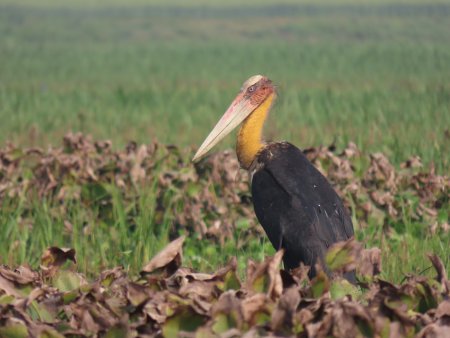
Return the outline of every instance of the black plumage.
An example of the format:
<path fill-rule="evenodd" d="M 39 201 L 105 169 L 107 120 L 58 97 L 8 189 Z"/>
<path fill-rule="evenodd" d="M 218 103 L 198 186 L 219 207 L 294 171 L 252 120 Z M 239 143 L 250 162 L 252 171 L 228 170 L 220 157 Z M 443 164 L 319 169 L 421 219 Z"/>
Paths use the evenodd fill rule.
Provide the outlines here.
<path fill-rule="evenodd" d="M 252 195 L 255 213 L 275 249 L 286 249 L 283 260 L 286 269 L 297 268 L 302 261 L 305 265 L 311 266 L 310 277 L 314 277 L 316 273 L 315 263 L 320 262 L 324 268 L 328 272 L 323 263 L 326 252 L 332 244 L 349 239 L 354 235 L 352 221 L 340 198 L 325 177 L 310 163 L 301 150 L 289 143 L 269 143 L 259 152 L 254 163 L 252 181 Z M 349 281 L 356 282 L 354 272 L 349 272 L 345 276 Z"/>

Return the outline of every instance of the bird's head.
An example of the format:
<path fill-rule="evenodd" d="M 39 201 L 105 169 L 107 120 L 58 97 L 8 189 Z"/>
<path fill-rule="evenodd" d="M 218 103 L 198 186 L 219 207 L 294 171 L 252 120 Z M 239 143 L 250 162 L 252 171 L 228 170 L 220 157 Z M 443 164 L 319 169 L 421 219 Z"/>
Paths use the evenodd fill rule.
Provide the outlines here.
<path fill-rule="evenodd" d="M 203 156 L 241 123 L 272 94 L 275 94 L 275 88 L 270 79 L 261 75 L 254 75 L 244 82 L 238 94 L 221 118 L 199 148 L 193 159 L 194 162 L 200 160 Z"/>

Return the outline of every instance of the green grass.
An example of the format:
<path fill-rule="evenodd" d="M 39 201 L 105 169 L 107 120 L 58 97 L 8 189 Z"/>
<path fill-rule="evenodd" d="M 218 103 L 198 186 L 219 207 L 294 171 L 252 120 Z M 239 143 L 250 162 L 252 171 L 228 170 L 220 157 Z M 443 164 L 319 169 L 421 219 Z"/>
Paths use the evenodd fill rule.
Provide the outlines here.
<path fill-rule="evenodd" d="M 279 85 L 280 99 L 272 115 L 267 133 L 269 138 L 290 140 L 303 147 L 315 144 L 327 144 L 336 139 L 340 146 L 352 139 L 366 151 L 386 151 L 398 162 L 413 154 L 419 154 L 426 162 L 435 161 L 441 170 L 449 164 L 449 148 L 443 134 L 450 124 L 450 69 L 449 4 L 349 5 L 267 5 L 187 7 L 136 4 L 120 7 L 69 5 L 28 6 L 0 5 L 0 31 L 3 41 L 0 53 L 2 64 L 0 71 L 0 142 L 11 140 L 25 144 L 36 143 L 43 144 L 54 143 L 69 129 L 85 131 L 99 138 L 113 138 L 119 145 L 131 139 L 146 143 L 153 138 L 180 145 L 197 145 L 225 109 L 245 79 L 255 73 L 267 74 Z"/>
<path fill-rule="evenodd" d="M 76 249 L 79 270 L 89 276 L 96 276 L 99 271 L 119 265 L 135 274 L 160 250 L 169 242 L 169 232 L 173 232 L 176 227 L 171 207 L 166 209 L 162 215 L 156 216 L 155 191 L 153 187 L 146 187 L 132 200 L 126 200 L 115 186 L 107 186 L 107 192 L 111 199 L 111 204 L 105 209 L 101 210 L 102 203 L 95 203 L 89 207 L 83 203 L 72 202 L 64 210 L 58 201 L 36 200 L 31 208 L 4 199 L 0 212 L 0 221 L 2 232 L 0 251 L 1 263 L 13 266 L 26 263 L 36 267 L 45 248 L 52 246 L 70 247 Z M 376 246 L 382 248 L 382 278 L 399 282 L 407 274 L 421 274 L 432 275 L 434 271 L 426 257 L 427 253 L 435 253 L 442 258 L 446 267 L 450 268 L 449 252 L 450 233 L 439 231 L 434 234 L 430 233 L 427 225 L 412 220 L 412 210 L 405 210 L 403 219 L 396 223 L 390 221 L 388 235 L 380 222 L 373 220 L 364 228 L 358 227 L 358 220 L 354 219 L 357 239 L 369 247 Z M 237 256 L 239 270 L 243 274 L 248 259 L 261 260 L 275 252 L 267 238 L 263 235 L 255 237 L 251 240 L 242 238 L 241 232 L 248 228 L 248 220 L 243 218 L 238 222 L 234 237 L 222 244 L 216 240 L 206 238 L 200 239 L 195 232 L 177 229 L 179 235 L 188 235 L 184 248 L 184 265 L 203 271 L 214 271 L 228 262 L 232 256 Z M 442 220 L 449 211 L 449 207 L 442 209 Z M 168 196 L 169 201 L 173 199 L 169 191 Z"/>
<path fill-rule="evenodd" d="M 0 1 L 0 144 L 10 141 L 26 146 L 56 144 L 69 129 L 91 134 L 97 139 L 112 139 L 117 147 L 131 140 L 148 143 L 153 139 L 183 147 L 198 145 L 224 111 L 246 77 L 258 73 L 266 74 L 279 85 L 280 98 L 268 122 L 266 134 L 269 139 L 287 139 L 301 147 L 337 142 L 338 148 L 353 140 L 364 152 L 385 152 L 396 165 L 412 155 L 418 154 L 427 165 L 433 162 L 439 172 L 449 172 L 450 143 L 444 132 L 450 128 L 450 5 L 444 2 L 363 2 L 285 2 L 276 6 L 267 2 L 250 2 L 241 7 L 236 1 L 213 4 L 198 0 L 188 5 L 175 2 L 168 6 L 159 1 L 149 4 L 137 0 L 130 2 L 116 0 L 109 4 L 98 2 L 91 6 L 81 2 L 69 4 L 25 1 L 18 5 L 10 1 Z M 69 216 L 58 214 L 51 202 L 36 200 L 33 224 L 20 224 L 20 206 L 1 201 L 0 225 L 9 242 L 0 243 L 2 262 L 13 264 L 25 261 L 38 265 L 40 252 L 48 245 L 73 246 L 77 251 L 80 264 L 85 271 L 121 264 L 136 270 L 166 243 L 170 214 L 162 226 L 151 223 L 153 208 L 152 187 L 145 187 L 135 204 L 141 206 L 134 231 L 130 233 L 129 222 L 124 216 L 123 203 L 110 186 L 114 201 L 111 222 L 101 227 L 89 227 L 93 214 L 75 203 Z M 413 236 L 415 229 L 425 227 L 405 219 L 396 237 L 385 239 L 377 223 L 359 232 L 357 237 L 366 239 L 369 245 L 383 243 L 386 276 L 401 279 L 401 272 L 422 270 L 430 264 L 423 257 L 424 252 L 432 251 L 448 258 L 448 238 Z M 198 268 L 212 270 L 233 255 L 238 255 L 242 267 L 247 257 L 260 258 L 273 251 L 269 243 L 256 241 L 245 253 L 236 249 L 237 240 L 222 247 L 188 238 L 185 255 L 188 262 Z M 73 235 L 65 233 L 64 220 L 73 224 Z M 234 143 L 231 136 L 221 148 L 230 147 Z"/>
<path fill-rule="evenodd" d="M 91 203 L 70 201 L 63 205 L 56 199 L 41 199 L 36 196 L 29 206 L 27 202 L 4 198 L 0 210 L 0 221 L 2 232 L 0 251 L 1 263 L 12 266 L 25 263 L 38 267 L 44 249 L 50 246 L 70 247 L 75 249 L 80 271 L 91 277 L 103 269 L 121 265 L 136 274 L 151 258 L 169 242 L 169 232 L 174 232 L 175 224 L 171 207 L 174 200 L 174 193 L 181 193 L 176 190 L 166 192 L 167 208 L 159 215 L 155 199 L 157 186 L 155 182 L 153 186 L 140 189 L 133 199 L 125 198 L 118 188 L 113 185 L 92 186 L 95 191 L 85 196 Z M 201 239 L 196 234 L 183 229 L 177 229 L 179 235 L 188 235 L 184 251 L 185 265 L 204 271 L 215 271 L 217 267 L 226 264 L 233 256 L 237 256 L 240 269 L 244 271 L 247 259 L 263 260 L 265 256 L 275 253 L 268 239 L 262 236 L 249 243 L 242 243 L 240 232 L 248 227 L 248 221 L 242 219 L 233 238 L 222 245 L 213 240 Z M 182 212 L 183 205 L 179 205 L 178 209 Z M 104 204 L 104 197 L 110 202 Z M 158 168 L 153 174 L 158 175 Z"/>

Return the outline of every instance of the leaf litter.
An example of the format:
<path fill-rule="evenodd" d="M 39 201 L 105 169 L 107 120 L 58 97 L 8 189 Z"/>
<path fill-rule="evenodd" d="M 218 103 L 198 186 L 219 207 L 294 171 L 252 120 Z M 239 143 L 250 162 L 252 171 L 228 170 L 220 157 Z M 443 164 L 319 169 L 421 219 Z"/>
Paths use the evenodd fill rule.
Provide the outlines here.
<path fill-rule="evenodd" d="M 258 337 L 263 336 L 336 337 L 444 337 L 450 333 L 450 300 L 449 281 L 440 257 L 429 255 L 436 272 L 436 277 L 411 276 L 398 286 L 374 276 L 371 282 L 357 286 L 351 285 L 341 277 L 346 270 L 355 268 L 371 275 L 379 269 L 379 261 L 374 261 L 372 249 L 362 249 L 361 245 L 353 240 L 337 244 L 327 253 L 327 261 L 340 263 L 329 266 L 333 273 L 332 280 L 322 271 L 309 283 L 305 274 L 295 270 L 290 272 L 280 269 L 283 250 L 259 263 L 253 262 L 243 282 L 237 274 L 235 258 L 214 274 L 200 273 L 182 266 L 182 245 L 184 238 L 180 237 L 169 244 L 143 268 L 140 276 L 132 277 L 119 267 L 102 273 L 91 282 L 77 280 L 65 288 L 59 286 L 58 277 L 65 274 L 67 281 L 78 277 L 69 266 L 65 265 L 62 258 L 48 260 L 49 252 L 58 252 L 53 248 L 46 249 L 40 270 L 35 271 L 23 266 L 13 270 L 3 265 L 0 269 L 0 336 L 5 337 L 60 337 L 65 336 L 98 337 Z M 65 254 L 65 260 L 72 264 L 75 256 Z M 345 291 L 336 296 L 331 290 L 335 287 Z M 56 269 L 51 276 L 43 267 Z"/>
<path fill-rule="evenodd" d="M 289 272 L 279 268 L 283 252 L 279 252 L 261 262 L 248 261 L 246 275 L 242 280 L 238 272 L 235 258 L 215 273 L 202 273 L 182 266 L 184 236 L 177 238 L 180 228 L 198 239 L 207 238 L 222 245 L 233 236 L 241 219 L 247 219 L 247 226 L 241 232 L 239 245 L 244 246 L 248 239 L 262 234 L 254 216 L 248 188 L 248 178 L 229 151 L 219 152 L 193 167 L 189 160 L 191 153 L 187 155 L 177 148 L 156 143 L 139 146 L 131 141 L 123 150 L 114 150 L 110 141 L 94 141 L 81 134 L 67 134 L 61 147 L 45 149 L 21 149 L 8 144 L 0 150 L 0 200 L 20 201 L 23 211 L 21 221 L 31 227 L 34 221 L 27 218 L 35 196 L 56 201 L 62 214 L 67 213 L 72 200 L 81 201 L 85 207 L 108 210 L 112 197 L 107 185 L 117 186 L 125 202 L 132 204 L 143 186 L 155 185 L 156 210 L 153 216 L 158 223 L 169 209 L 173 226 L 169 237 L 175 240 L 141 268 L 139 276 L 130 275 L 120 267 L 103 271 L 93 280 L 77 273 L 76 250 L 52 247 L 44 251 L 39 269 L 34 270 L 25 265 L 14 268 L 0 266 L 0 336 L 17 337 L 107 336 L 112 337 L 212 337 L 256 337 L 261 336 L 340 337 L 450 337 L 450 285 L 444 263 L 435 255 L 428 256 L 436 272 L 436 278 L 409 275 L 398 285 L 378 277 L 382 270 L 381 251 L 377 248 L 366 249 L 355 240 L 337 244 L 330 249 L 327 260 L 332 273 L 330 277 L 318 267 L 318 276 L 309 282 L 307 275 L 308 268 L 304 266 Z M 304 153 L 330 180 L 347 205 L 352 207 L 361 228 L 373 221 L 383 227 L 400 219 L 407 207 L 413 220 L 429 225 L 428 233 L 437 234 L 449 231 L 448 217 L 442 216 L 448 207 L 450 183 L 449 176 L 437 174 L 432 164 L 426 169 L 418 156 L 407 159 L 397 171 L 384 154 L 378 153 L 366 156 L 351 142 L 340 154 L 333 146 L 304 149 Z M 359 286 L 352 286 L 341 275 L 356 268 Z M 108 221 L 109 214 L 98 213 L 98 221 Z M 74 226 L 65 220 L 64 227 L 69 234 Z"/>
<path fill-rule="evenodd" d="M 222 244 L 232 238 L 240 220 L 245 219 L 248 225 L 241 230 L 240 241 L 242 246 L 256 234 L 263 234 L 255 218 L 248 185 L 249 181 L 248 174 L 240 169 L 236 158 L 228 151 L 216 153 L 195 166 L 190 162 L 191 152 L 182 151 L 174 146 L 163 145 L 156 142 L 140 146 L 131 141 L 123 150 L 114 150 L 110 141 L 92 141 L 89 137 L 79 133 L 69 133 L 64 138 L 62 146 L 45 150 L 36 148 L 22 149 L 9 144 L 0 150 L 0 201 L 7 199 L 20 202 L 23 210 L 21 217 L 23 223 L 33 224 L 33 220 L 27 217 L 36 197 L 57 202 L 59 212 L 65 214 L 73 201 L 81 201 L 85 207 L 102 211 L 97 216 L 97 221 L 109 221 L 112 196 L 108 188 L 111 184 L 118 189 L 128 207 L 128 219 L 136 218 L 139 210 L 134 204 L 143 187 L 155 185 L 156 212 L 153 217 L 156 223 L 160 223 L 166 213 L 170 215 L 172 224 L 170 238 L 176 238 L 181 227 L 199 239 L 207 237 Z M 354 143 L 350 143 L 341 153 L 337 153 L 335 146 L 310 148 L 303 150 L 309 160 L 325 174 L 342 197 L 348 207 L 352 206 L 360 227 L 365 227 L 371 219 L 382 225 L 400 220 L 406 207 L 410 212 L 411 220 L 427 224 L 431 233 L 449 232 L 449 217 L 442 217 L 442 211 L 449 205 L 450 185 L 450 176 L 436 174 L 433 164 L 424 169 L 419 157 L 414 156 L 402 163 L 397 171 L 384 154 L 379 153 L 363 155 Z M 66 229 L 70 232 L 73 224 L 66 220 Z"/>

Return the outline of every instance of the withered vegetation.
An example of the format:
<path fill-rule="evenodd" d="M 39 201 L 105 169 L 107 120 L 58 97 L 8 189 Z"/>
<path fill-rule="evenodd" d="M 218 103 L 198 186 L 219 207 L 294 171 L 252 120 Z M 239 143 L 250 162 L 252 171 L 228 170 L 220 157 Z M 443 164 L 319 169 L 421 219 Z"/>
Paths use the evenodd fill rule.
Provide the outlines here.
<path fill-rule="evenodd" d="M 0 336 L 13 337 L 105 336 L 116 337 L 152 336 L 221 337 L 259 336 L 342 337 L 438 337 L 450 334 L 450 285 L 446 271 L 450 258 L 429 254 L 427 273 L 400 271 L 401 282 L 386 281 L 382 274 L 392 261 L 403 259 L 397 248 L 408 250 L 409 242 L 398 235 L 407 232 L 406 223 L 418 224 L 416 238 L 435 237 L 449 238 L 449 176 L 435 172 L 433 164 L 424 166 L 419 157 L 411 157 L 396 169 L 382 153 L 364 155 L 353 142 L 340 152 L 332 146 L 304 149 L 305 154 L 330 180 L 352 212 L 358 239 L 338 244 L 330 249 L 326 262 L 333 272 L 332 279 L 321 271 L 313 281 L 307 280 L 307 266 L 288 272 L 280 269 L 282 251 L 260 262 L 245 258 L 245 274 L 239 269 L 235 254 L 244 251 L 252 241 L 259 241 L 264 235 L 255 218 L 249 193 L 247 173 L 240 170 L 235 157 L 229 152 L 218 152 L 194 167 L 190 162 L 192 152 L 154 142 L 148 145 L 128 144 L 124 150 L 115 150 L 109 141 L 93 141 L 82 134 L 67 134 L 61 147 L 45 149 L 24 149 L 8 144 L 0 150 L 0 195 L 2 224 L 14 219 L 18 231 L 4 225 L 3 255 L 0 270 Z M 237 249 L 222 259 L 230 261 L 199 272 L 191 257 L 192 245 L 207 242 L 220 249 L 231 243 Z M 32 239 L 37 215 L 35 209 L 40 202 L 48 207 L 49 223 L 63 220 L 62 241 L 55 243 L 48 233 L 36 244 Z M 112 243 L 107 251 L 130 251 L 129 262 L 120 256 L 117 260 L 90 265 L 90 261 L 103 257 L 99 242 L 87 242 L 91 250 L 75 245 L 78 238 L 90 240 L 98 237 L 97 229 L 103 229 Z M 149 240 L 148 233 L 160 232 L 163 224 L 167 226 L 166 241 L 173 241 L 156 255 L 164 243 Z M 356 288 L 341 278 L 342 273 L 355 268 L 360 282 Z M 83 216 L 74 217 L 73 205 L 83 208 Z M 125 232 L 116 232 L 118 217 L 126 227 Z M 388 249 L 388 243 L 392 238 L 402 245 Z M 365 238 L 372 230 L 379 238 Z M 103 269 L 122 264 L 126 267 Z"/>
<path fill-rule="evenodd" d="M 433 254 L 430 259 L 437 273 L 436 278 L 410 276 L 399 286 L 374 276 L 380 269 L 379 251 L 375 249 L 364 250 L 355 240 L 337 244 L 328 254 L 327 261 L 332 262 L 334 277 L 330 280 L 322 270 L 311 282 L 307 280 L 307 268 L 303 266 L 289 273 L 279 268 L 283 252 L 279 252 L 260 263 L 249 261 L 245 279 L 241 280 L 236 271 L 236 261 L 234 257 L 226 266 L 211 274 L 197 272 L 181 266 L 183 236 L 172 242 L 149 262 L 142 270 L 139 277 L 132 278 L 120 267 L 104 271 L 91 283 L 85 277 L 75 272 L 74 251 L 50 248 L 43 254 L 41 267 L 36 271 L 24 266 L 13 269 L 0 266 L 0 336 L 5 337 L 60 337 L 64 336 L 147 337 L 250 337 L 271 336 L 324 337 L 444 337 L 450 333 L 450 285 L 442 261 Z M 340 276 L 343 271 L 354 268 L 371 283 L 362 283 L 360 287 L 352 286 Z"/>
<path fill-rule="evenodd" d="M 65 135 L 62 147 L 46 149 L 34 148 L 22 149 L 9 144 L 0 150 L 0 200 L 17 198 L 26 205 L 22 217 L 35 198 L 58 201 L 60 211 L 64 213 L 71 201 L 82 201 L 85 206 L 100 205 L 105 212 L 97 214 L 97 218 L 108 220 L 108 205 L 112 203 L 110 193 L 106 187 L 110 184 L 119 189 L 125 201 L 132 202 L 141 191 L 142 187 L 155 185 L 156 212 L 154 216 L 157 223 L 171 207 L 173 220 L 172 237 L 176 237 L 179 227 L 188 229 L 201 238 L 207 236 L 223 242 L 234 231 L 236 221 L 245 216 L 249 221 L 248 231 L 262 231 L 252 226 L 256 224 L 249 193 L 247 172 L 240 170 L 235 156 L 226 151 L 214 154 L 205 161 L 195 166 L 190 163 L 191 151 L 182 151 L 176 147 L 155 142 L 148 145 L 139 145 L 131 141 L 122 151 L 114 151 L 110 141 L 93 141 L 88 137 L 78 133 Z M 372 218 L 381 226 L 386 226 L 404 217 L 406 209 L 411 219 L 429 225 L 432 232 L 449 230 L 448 218 L 438 217 L 440 210 L 446 211 L 450 189 L 450 176 L 436 174 L 433 163 L 424 168 L 419 157 L 414 156 L 402 163 L 400 170 L 396 170 L 383 153 L 363 155 L 354 143 L 350 144 L 339 154 L 334 146 L 304 149 L 306 155 L 332 183 L 345 202 L 353 211 L 358 227 L 365 227 Z M 135 210 L 127 215 L 131 220 L 139 210 Z"/>

